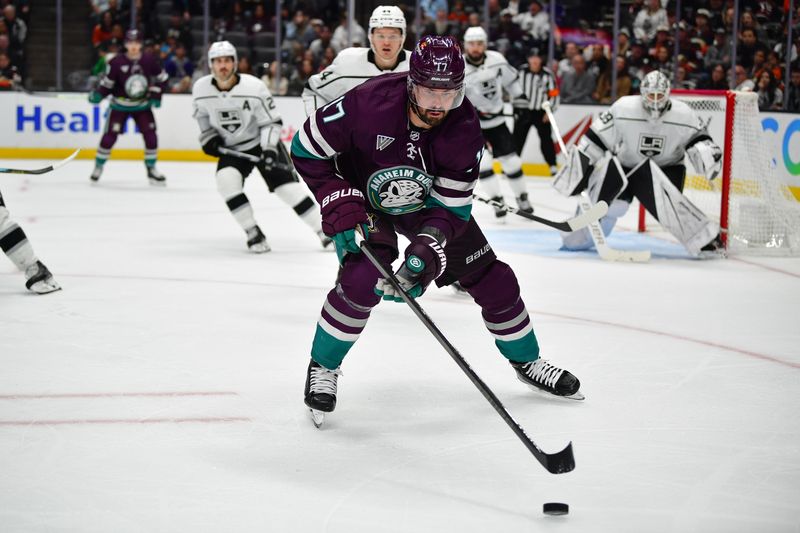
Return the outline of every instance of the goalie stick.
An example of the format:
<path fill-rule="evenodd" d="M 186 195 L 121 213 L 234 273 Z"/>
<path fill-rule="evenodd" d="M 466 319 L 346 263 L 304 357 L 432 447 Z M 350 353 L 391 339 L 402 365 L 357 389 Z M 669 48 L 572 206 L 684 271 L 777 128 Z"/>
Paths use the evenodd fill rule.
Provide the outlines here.
<path fill-rule="evenodd" d="M 258 164 L 264 163 L 262 159 L 258 156 L 244 152 L 237 151 L 226 147 L 220 147 L 218 151 L 222 154 L 228 155 L 249 161 Z M 267 168 L 275 168 L 291 172 L 294 170 L 292 166 L 277 161 Z"/>
<path fill-rule="evenodd" d="M 589 228 L 589 232 L 598 254 L 603 260 L 615 262 L 648 262 L 652 253 L 648 250 L 637 250 L 629 251 L 616 249 L 609 246 L 605 238 L 601 225 L 596 221 L 588 224 Z M 555 119 L 549 102 L 544 102 L 541 107 L 546 112 L 556 138 L 562 153 L 566 155 L 566 147 Z M 592 208 L 591 200 L 585 190 L 578 196 L 578 202 L 581 210 L 585 213 Z M 616 157 L 613 162 L 617 164 Z"/>
<path fill-rule="evenodd" d="M 553 454 L 549 454 L 540 449 L 531 439 L 524 430 L 512 417 L 491 389 L 487 386 L 428 316 L 418 303 L 403 290 L 394 274 L 388 269 L 384 265 L 371 249 L 360 233 L 356 232 L 358 242 L 361 250 L 380 273 L 392 286 L 420 320 L 486 399 L 543 467 L 551 473 L 556 474 L 571 472 L 575 467 L 571 441 L 562 451 Z"/>
<path fill-rule="evenodd" d="M 71 155 L 59 162 L 49 166 L 38 169 L 33 169 L 29 170 L 25 169 L 20 169 L 0 168 L 0 173 L 24 174 L 29 175 L 37 175 L 47 173 L 67 164 L 75 158 L 80 151 L 80 149 L 76 149 Z"/>
<path fill-rule="evenodd" d="M 549 220 L 518 209 L 495 200 L 487 199 L 477 195 L 472 197 L 497 209 L 502 209 L 510 213 L 515 214 L 527 219 L 532 220 L 565 232 L 576 231 L 594 223 L 606 214 L 608 207 L 605 201 L 601 201 L 593 206 L 590 205 L 584 212 L 579 215 L 561 222 Z"/>

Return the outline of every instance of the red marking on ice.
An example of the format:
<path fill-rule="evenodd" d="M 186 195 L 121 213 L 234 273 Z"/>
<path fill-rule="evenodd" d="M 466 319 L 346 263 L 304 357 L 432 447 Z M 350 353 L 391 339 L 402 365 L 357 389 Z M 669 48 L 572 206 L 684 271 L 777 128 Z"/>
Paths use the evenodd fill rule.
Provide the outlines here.
<path fill-rule="evenodd" d="M 103 393 L 63 393 L 41 394 L 14 394 L 0 395 L 0 400 L 35 399 L 59 399 L 82 398 L 102 398 L 125 397 L 176 397 L 199 396 L 238 396 L 238 393 L 227 391 L 168 391 L 164 392 L 135 392 Z"/>
<path fill-rule="evenodd" d="M 189 418 L 161 418 L 139 419 L 71 419 L 49 420 L 0 420 L 0 426 L 40 426 L 63 425 L 83 425 L 106 424 L 152 424 L 175 423 L 219 423 L 250 422 L 251 418 L 241 417 L 191 417 Z"/>

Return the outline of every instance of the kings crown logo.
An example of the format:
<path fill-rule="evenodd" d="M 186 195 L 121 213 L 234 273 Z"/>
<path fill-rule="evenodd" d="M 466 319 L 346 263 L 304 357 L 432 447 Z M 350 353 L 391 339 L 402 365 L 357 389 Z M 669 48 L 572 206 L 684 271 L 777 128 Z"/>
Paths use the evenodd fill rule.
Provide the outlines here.
<path fill-rule="evenodd" d="M 367 194 L 371 205 L 377 210 L 394 215 L 409 213 L 422 209 L 433 182 L 432 178 L 419 169 L 405 166 L 399 166 L 380 170 L 371 175 L 367 181 Z"/>

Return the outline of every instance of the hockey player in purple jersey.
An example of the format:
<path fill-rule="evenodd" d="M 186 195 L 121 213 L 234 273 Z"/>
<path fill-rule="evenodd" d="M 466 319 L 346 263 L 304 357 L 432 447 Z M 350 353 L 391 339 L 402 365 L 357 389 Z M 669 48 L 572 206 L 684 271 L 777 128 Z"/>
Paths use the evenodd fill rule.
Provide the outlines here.
<path fill-rule="evenodd" d="M 125 53 L 115 56 L 109 63 L 97 89 L 90 93 L 89 102 L 96 104 L 111 94 L 111 103 L 103 134 L 97 151 L 95 168 L 90 176 L 91 182 L 97 182 L 102 174 L 104 165 L 110 156 L 111 150 L 129 117 L 133 118 L 144 139 L 145 149 L 144 160 L 150 185 L 162 186 L 166 184 L 165 177 L 155 167 L 157 156 L 157 140 L 155 119 L 151 108 L 160 107 L 167 76 L 156 57 L 151 54 L 142 52 L 142 41 L 138 30 L 129 30 L 125 37 Z"/>
<path fill-rule="evenodd" d="M 293 139 L 292 156 L 297 169 L 321 205 L 323 231 L 334 240 L 341 263 L 336 285 L 327 295 L 313 340 L 305 390 L 305 402 L 315 414 L 334 411 L 341 362 L 363 330 L 373 308 L 383 299 L 400 301 L 399 296 L 360 250 L 354 232 L 363 232 L 376 255 L 388 265 L 398 257 L 398 232 L 411 240 L 396 275 L 410 295 L 418 298 L 433 280 L 440 287 L 459 281 L 481 308 L 484 321 L 502 355 L 508 359 L 522 382 L 555 395 L 583 399 L 576 376 L 539 358 L 539 347 L 513 270 L 497 258 L 471 214 L 473 188 L 477 182 L 484 143 L 476 111 L 464 97 L 464 61 L 458 44 L 450 37 L 427 36 L 419 42 L 411 57 L 409 73 L 385 74 L 361 85 L 313 113 Z"/>

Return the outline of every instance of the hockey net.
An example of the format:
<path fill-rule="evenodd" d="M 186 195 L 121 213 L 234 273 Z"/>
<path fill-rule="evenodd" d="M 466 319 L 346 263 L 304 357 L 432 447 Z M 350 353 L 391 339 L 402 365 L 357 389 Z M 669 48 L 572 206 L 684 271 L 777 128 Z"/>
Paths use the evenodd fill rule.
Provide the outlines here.
<path fill-rule="evenodd" d="M 764 141 L 757 103 L 757 94 L 750 92 L 718 91 L 686 91 L 674 90 L 670 96 L 685 102 L 696 111 L 706 125 L 709 134 L 723 150 L 723 166 L 721 176 L 711 182 L 693 168 L 688 159 L 684 193 L 690 200 L 721 227 L 723 241 L 729 254 L 778 255 L 800 255 L 800 203 L 787 185 L 779 181 L 775 166 Z M 657 228 L 657 221 L 640 206 L 639 232 Z"/>

